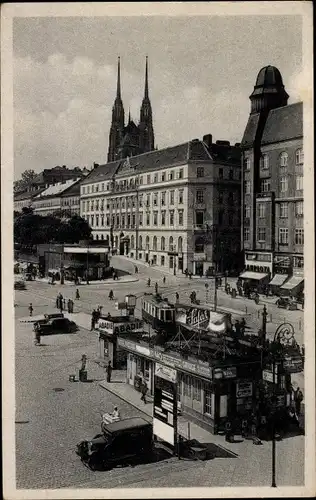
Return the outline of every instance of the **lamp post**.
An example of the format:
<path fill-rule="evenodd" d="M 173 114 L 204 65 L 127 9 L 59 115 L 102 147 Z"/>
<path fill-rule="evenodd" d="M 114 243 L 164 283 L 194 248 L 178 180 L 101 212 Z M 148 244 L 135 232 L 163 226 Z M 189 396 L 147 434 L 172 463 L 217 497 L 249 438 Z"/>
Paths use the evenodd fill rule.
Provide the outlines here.
<path fill-rule="evenodd" d="M 284 359 L 282 358 L 281 347 L 287 348 L 288 347 L 293 346 L 299 349 L 294 336 L 294 330 L 293 326 L 289 323 L 284 323 L 279 326 L 275 332 L 274 337 L 273 343 L 270 349 L 270 353 L 272 357 L 272 378 L 273 382 L 272 405 L 273 416 L 272 423 L 272 479 L 271 486 L 276 488 L 276 434 L 275 430 L 276 398 L 276 384 L 277 386 L 276 367 L 277 363 L 280 365 Z"/>
<path fill-rule="evenodd" d="M 89 244 L 87 244 L 87 251 L 86 268 L 86 274 L 87 272 L 86 281 L 87 285 L 89 285 Z"/>

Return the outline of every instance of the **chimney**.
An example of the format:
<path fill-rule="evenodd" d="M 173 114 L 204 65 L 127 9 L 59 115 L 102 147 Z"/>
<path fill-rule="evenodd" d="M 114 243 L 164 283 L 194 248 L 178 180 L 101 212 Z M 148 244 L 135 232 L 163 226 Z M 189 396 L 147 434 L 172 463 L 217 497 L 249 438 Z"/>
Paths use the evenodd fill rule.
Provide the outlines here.
<path fill-rule="evenodd" d="M 208 134 L 203 136 L 203 141 L 209 149 L 211 147 L 212 143 L 212 135 L 210 134 Z"/>

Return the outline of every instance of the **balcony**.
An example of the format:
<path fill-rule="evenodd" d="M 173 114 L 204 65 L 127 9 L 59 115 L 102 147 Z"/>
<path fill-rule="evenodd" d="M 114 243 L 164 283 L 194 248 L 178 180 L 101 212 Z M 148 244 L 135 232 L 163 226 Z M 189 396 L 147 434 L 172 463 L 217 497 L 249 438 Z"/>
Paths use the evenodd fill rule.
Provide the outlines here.
<path fill-rule="evenodd" d="M 268 191 L 264 192 L 256 193 L 256 198 L 270 198 L 270 199 L 274 197 L 274 192 L 272 191 Z"/>
<path fill-rule="evenodd" d="M 115 183 L 117 184 L 112 184 L 110 187 L 110 192 L 112 193 L 127 192 L 134 191 L 137 189 L 138 185 L 134 184 L 122 185 Z"/>

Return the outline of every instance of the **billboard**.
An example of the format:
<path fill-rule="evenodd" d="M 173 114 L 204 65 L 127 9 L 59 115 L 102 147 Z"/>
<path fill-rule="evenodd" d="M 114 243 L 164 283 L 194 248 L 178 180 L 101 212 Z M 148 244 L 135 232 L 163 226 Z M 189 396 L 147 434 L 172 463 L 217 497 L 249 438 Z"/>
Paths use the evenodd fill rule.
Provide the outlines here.
<path fill-rule="evenodd" d="M 156 363 L 155 367 L 154 386 L 154 399 L 153 422 L 153 433 L 159 438 L 175 447 L 177 439 L 177 373 L 175 369 Z"/>

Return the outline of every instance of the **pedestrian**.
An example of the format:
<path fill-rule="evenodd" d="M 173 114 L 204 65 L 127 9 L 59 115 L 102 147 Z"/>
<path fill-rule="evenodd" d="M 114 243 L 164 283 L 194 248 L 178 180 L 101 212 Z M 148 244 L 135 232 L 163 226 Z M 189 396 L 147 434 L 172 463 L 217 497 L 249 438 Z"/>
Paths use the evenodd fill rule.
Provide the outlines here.
<path fill-rule="evenodd" d="M 178 304 L 179 300 L 179 294 L 177 291 L 175 295 L 176 297 L 176 301 Z"/>
<path fill-rule="evenodd" d="M 41 339 L 41 337 L 39 331 L 37 330 L 35 334 L 35 345 L 40 345 Z"/>
<path fill-rule="evenodd" d="M 72 299 L 70 299 L 70 310 L 71 308 L 70 313 L 73 313 L 74 309 L 74 303 Z"/>
<path fill-rule="evenodd" d="M 192 272 L 189 272 L 189 278 L 191 281 L 192 277 Z"/>
<path fill-rule="evenodd" d="M 166 282 L 166 277 L 164 275 L 163 280 L 163 284 L 167 283 Z"/>
<path fill-rule="evenodd" d="M 241 425 L 241 435 L 244 439 L 247 435 L 248 423 L 247 419 L 243 419 Z"/>
<path fill-rule="evenodd" d="M 103 306 L 98 306 L 99 318 L 102 316 L 102 312 Z"/>
<path fill-rule="evenodd" d="M 113 369 L 111 363 L 111 361 L 109 361 L 107 367 L 106 366 L 107 382 L 109 383 L 111 382 L 111 378 L 112 370 Z"/>
<path fill-rule="evenodd" d="M 91 331 L 94 330 L 97 319 L 97 313 L 95 309 L 93 309 L 91 316 Z"/>
<path fill-rule="evenodd" d="M 156 281 L 155 286 L 155 292 L 157 296 L 158 293 L 158 284 Z"/>
<path fill-rule="evenodd" d="M 141 387 L 141 399 L 146 405 L 146 396 L 148 389 L 147 384 L 145 380 L 143 380 Z"/>
<path fill-rule="evenodd" d="M 31 302 L 29 305 L 29 309 L 28 307 L 29 311 L 29 315 L 32 316 L 33 314 L 33 307 Z"/>
<path fill-rule="evenodd" d="M 241 326 L 239 322 L 239 320 L 236 320 L 234 327 L 235 325 L 235 333 L 237 337 L 240 337 L 241 331 Z"/>
<path fill-rule="evenodd" d="M 151 283 L 151 281 L 149 277 L 147 281 L 147 286 L 150 287 Z"/>
<path fill-rule="evenodd" d="M 80 299 L 80 295 L 78 287 L 76 290 L 76 299 L 79 300 Z"/>
<path fill-rule="evenodd" d="M 240 330 L 242 335 L 244 335 L 245 331 L 246 323 L 245 318 L 242 318 L 242 319 L 240 323 Z"/>
<path fill-rule="evenodd" d="M 185 276 L 188 277 L 188 269 L 186 268 L 184 272 Z"/>
<path fill-rule="evenodd" d="M 56 308 L 59 309 L 60 308 L 59 301 L 59 295 L 57 295 L 56 300 Z"/>
<path fill-rule="evenodd" d="M 115 279 L 115 273 L 113 270 L 112 276 L 113 282 Z"/>
<path fill-rule="evenodd" d="M 228 442 L 232 442 L 233 440 L 233 435 L 231 422 L 228 420 L 225 425 L 225 440 Z"/>
<path fill-rule="evenodd" d="M 113 409 L 112 417 L 116 419 L 120 419 L 120 413 L 117 406 L 114 406 L 114 411 Z"/>
<path fill-rule="evenodd" d="M 294 394 L 294 399 L 296 414 L 299 416 L 301 412 L 301 404 L 304 398 L 303 399 L 303 394 L 299 387 L 297 387 L 297 389 Z"/>
<path fill-rule="evenodd" d="M 113 290 L 111 289 L 109 293 L 109 300 L 113 300 L 114 296 Z"/>
<path fill-rule="evenodd" d="M 135 274 L 138 274 L 138 268 L 139 267 L 135 266 Z"/>

